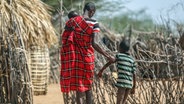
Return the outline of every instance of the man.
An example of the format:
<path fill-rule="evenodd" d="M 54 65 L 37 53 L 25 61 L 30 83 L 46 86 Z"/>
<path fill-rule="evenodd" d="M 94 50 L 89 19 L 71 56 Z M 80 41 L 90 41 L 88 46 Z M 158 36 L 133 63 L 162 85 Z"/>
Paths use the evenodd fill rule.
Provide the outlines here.
<path fill-rule="evenodd" d="M 91 18 L 94 14 L 96 10 L 94 3 L 90 2 L 86 3 L 83 10 L 84 12 L 83 16 L 78 16 L 71 19 L 71 23 L 68 27 L 74 29 L 71 31 L 74 31 L 73 37 L 68 40 L 71 40 L 72 38 L 72 42 L 66 42 L 63 45 L 61 49 L 61 79 L 60 83 L 61 85 L 61 91 L 67 93 L 71 91 L 76 91 L 77 104 L 83 104 L 82 97 L 84 93 L 86 97 L 86 103 L 88 104 L 92 104 L 92 93 L 91 91 L 94 73 L 94 62 L 95 58 L 94 53 L 94 49 L 106 57 L 111 61 L 112 61 L 116 60 L 112 57 L 106 52 L 98 45 L 99 40 L 98 39 L 98 33 L 100 32 L 99 25 L 97 21 Z"/>

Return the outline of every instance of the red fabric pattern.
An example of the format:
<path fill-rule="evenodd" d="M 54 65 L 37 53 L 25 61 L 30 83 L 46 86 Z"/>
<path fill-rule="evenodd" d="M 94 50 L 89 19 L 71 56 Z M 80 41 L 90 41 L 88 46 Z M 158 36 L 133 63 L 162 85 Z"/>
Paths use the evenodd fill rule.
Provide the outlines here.
<path fill-rule="evenodd" d="M 62 35 L 62 47 L 60 52 L 61 56 L 61 68 L 60 79 L 61 91 L 67 93 L 73 90 L 74 91 L 79 91 L 83 92 L 90 89 L 93 81 L 93 77 L 94 71 L 93 73 L 94 67 L 94 50 L 92 47 L 92 38 L 91 36 L 93 32 L 93 30 L 86 22 L 83 17 L 79 16 L 76 17 L 71 19 L 66 23 L 66 25 L 67 27 L 72 28 L 75 30 L 73 31 L 69 30 L 65 30 L 63 34 Z"/>

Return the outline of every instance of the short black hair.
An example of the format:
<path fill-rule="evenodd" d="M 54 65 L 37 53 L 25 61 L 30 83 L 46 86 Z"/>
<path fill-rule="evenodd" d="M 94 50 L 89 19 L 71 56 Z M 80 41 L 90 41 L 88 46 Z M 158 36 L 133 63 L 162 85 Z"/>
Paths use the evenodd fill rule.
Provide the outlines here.
<path fill-rule="evenodd" d="M 75 11 L 71 11 L 68 13 L 68 17 L 69 19 L 74 17 L 78 16 L 78 13 Z"/>
<path fill-rule="evenodd" d="M 124 38 L 121 42 L 119 46 L 119 48 L 125 52 L 129 51 L 130 47 L 130 39 L 126 37 L 124 37 Z"/>
<path fill-rule="evenodd" d="M 95 12 L 96 8 L 96 7 L 94 3 L 93 2 L 90 2 L 86 3 L 84 7 L 83 12 L 85 12 L 85 10 L 90 11 L 90 10 L 94 10 Z"/>

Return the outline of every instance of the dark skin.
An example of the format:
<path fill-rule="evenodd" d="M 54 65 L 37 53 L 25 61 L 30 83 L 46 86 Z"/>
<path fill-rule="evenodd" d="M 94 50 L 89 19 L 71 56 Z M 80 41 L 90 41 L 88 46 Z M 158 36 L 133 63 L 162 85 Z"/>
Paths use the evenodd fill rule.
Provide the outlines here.
<path fill-rule="evenodd" d="M 99 37 L 98 33 L 93 33 L 92 38 L 92 45 L 95 50 L 106 57 L 107 58 L 108 58 L 110 62 L 112 62 L 116 59 L 113 57 L 109 55 L 111 54 L 109 54 L 102 49 L 99 45 L 98 43 Z M 83 13 L 85 14 L 83 14 L 84 18 L 90 18 L 94 15 L 95 11 L 96 10 L 91 10 L 87 12 L 89 13 L 87 14 Z"/>
<path fill-rule="evenodd" d="M 134 72 L 133 74 L 133 85 L 132 89 L 130 93 L 133 94 L 135 94 L 135 90 L 136 80 L 136 76 Z"/>

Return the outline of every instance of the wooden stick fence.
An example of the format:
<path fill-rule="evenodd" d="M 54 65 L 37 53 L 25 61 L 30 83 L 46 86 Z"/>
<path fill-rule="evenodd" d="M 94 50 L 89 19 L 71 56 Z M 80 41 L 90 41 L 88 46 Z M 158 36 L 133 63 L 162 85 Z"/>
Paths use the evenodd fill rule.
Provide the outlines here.
<path fill-rule="evenodd" d="M 138 39 L 139 40 L 132 40 L 132 46 L 131 53 L 136 60 L 137 64 L 137 80 L 138 78 L 136 89 L 136 93 L 128 97 L 127 103 L 130 104 L 180 104 L 184 102 L 184 54 L 178 44 L 176 40 L 171 37 L 167 38 L 163 38 L 155 37 L 160 35 L 156 35 L 148 37 L 146 41 L 143 35 L 157 34 L 157 32 L 144 32 L 142 35 L 140 31 L 139 33 L 139 38 L 143 39 L 142 41 Z M 115 67 L 111 66 L 104 74 L 102 80 L 95 76 L 93 86 L 93 97 L 94 95 L 93 102 L 95 104 L 116 104 L 116 95 L 117 89 L 114 85 L 116 81 L 117 73 Z M 105 58 L 100 54 L 96 53 L 96 65 L 95 72 L 97 73 L 102 66 L 107 62 Z M 75 93 L 73 92 L 68 95 L 64 94 L 65 104 L 75 104 Z M 109 39 L 109 42 L 111 42 L 111 49 L 114 48 L 116 43 L 115 36 L 109 32 L 103 34 L 109 34 L 105 37 L 114 37 Z M 147 48 L 143 47 L 140 43 L 145 43 L 146 47 Z M 138 32 L 132 31 L 134 35 Z M 105 44 L 101 43 L 103 46 Z M 109 49 L 105 49 L 110 51 Z"/>
<path fill-rule="evenodd" d="M 32 46 L 32 45 L 37 46 L 43 46 L 48 45 L 48 46 L 52 45 L 57 42 L 57 37 L 55 33 L 55 31 L 51 23 L 51 17 L 49 13 L 48 14 L 49 7 L 46 5 L 40 0 L 0 0 L 0 9 L 1 7 L 0 14 L 0 96 L 0 104 L 31 104 L 33 103 L 32 84 L 29 71 L 30 71 L 29 64 L 28 66 L 27 52 L 28 48 Z"/>
<path fill-rule="evenodd" d="M 10 24 L 6 24 L 8 23 L 6 18 L 7 18 L 5 14 L 1 14 L 0 20 L 1 18 L 0 33 L 0 42 L 1 40 L 0 47 L 0 51 L 1 49 L 0 56 L 0 95 L 1 95 L 0 99 L 0 103 L 7 104 L 11 103 L 12 104 L 31 104 L 33 103 L 32 92 L 32 86 L 30 77 L 29 68 L 27 63 L 27 59 L 26 52 L 23 40 L 22 41 L 22 36 L 20 32 L 19 24 L 17 24 L 17 21 L 14 16 L 16 15 L 12 13 L 10 17 L 11 22 Z"/>

